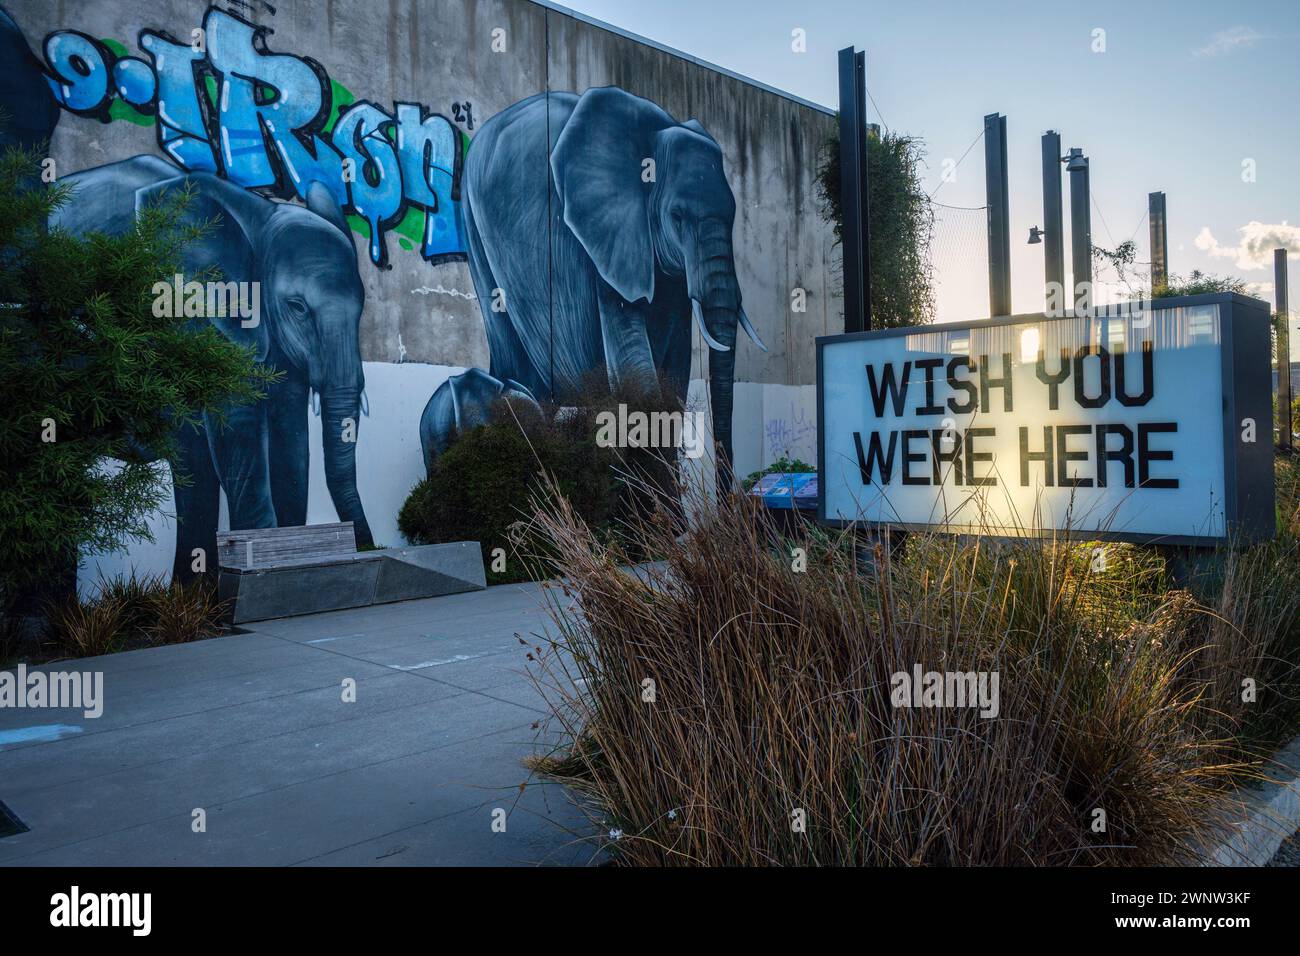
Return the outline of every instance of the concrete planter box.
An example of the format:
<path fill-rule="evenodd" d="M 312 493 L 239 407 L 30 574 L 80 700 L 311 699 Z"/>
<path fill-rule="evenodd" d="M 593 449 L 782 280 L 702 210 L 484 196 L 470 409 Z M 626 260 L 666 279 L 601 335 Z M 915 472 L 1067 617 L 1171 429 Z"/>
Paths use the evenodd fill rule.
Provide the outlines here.
<path fill-rule="evenodd" d="M 487 581 L 478 542 L 456 542 L 442 544 L 371 551 L 301 563 L 246 569 L 222 566 L 218 587 L 221 598 L 233 602 L 234 624 L 452 594 L 484 589 Z"/>

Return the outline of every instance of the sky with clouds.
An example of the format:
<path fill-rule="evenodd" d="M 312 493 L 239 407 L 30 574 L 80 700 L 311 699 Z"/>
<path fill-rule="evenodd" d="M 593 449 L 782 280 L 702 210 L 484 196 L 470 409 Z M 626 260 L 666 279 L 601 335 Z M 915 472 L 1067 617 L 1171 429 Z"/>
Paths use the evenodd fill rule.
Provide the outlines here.
<path fill-rule="evenodd" d="M 1047 128 L 1060 130 L 1063 149 L 1080 146 L 1091 159 L 1093 242 L 1109 248 L 1134 237 L 1140 262 L 1149 260 L 1146 215 L 1148 192 L 1161 189 L 1167 193 L 1171 270 L 1183 276 L 1195 269 L 1240 277 L 1272 302 L 1272 248 L 1290 248 L 1293 316 L 1300 283 L 1300 0 L 1093 0 L 1068 5 L 1027 0 L 921 0 L 909 3 L 843 0 L 563 0 L 570 8 L 826 106 L 837 107 L 837 50 L 852 44 L 868 52 L 869 121 L 922 138 L 926 147 L 925 189 L 947 207 L 984 205 L 983 144 L 969 151 L 951 182 L 943 182 L 944 160 L 958 160 L 979 134 L 985 113 L 1002 112 L 1008 116 L 1012 234 L 1013 306 L 1018 313 L 1043 309 L 1043 246 L 1026 244 L 1030 226 L 1042 224 L 1040 137 Z M 940 321 L 988 315 L 981 214 L 942 209 L 935 247 Z M 792 51 L 792 30 L 805 31 L 806 53 Z"/>

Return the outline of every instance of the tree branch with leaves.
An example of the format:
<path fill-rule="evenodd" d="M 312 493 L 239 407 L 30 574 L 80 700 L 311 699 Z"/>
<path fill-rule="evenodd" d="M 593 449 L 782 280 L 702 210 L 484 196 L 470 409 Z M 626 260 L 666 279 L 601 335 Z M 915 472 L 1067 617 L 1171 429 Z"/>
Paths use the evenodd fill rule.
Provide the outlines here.
<path fill-rule="evenodd" d="M 56 592 L 74 585 L 78 557 L 116 550 L 132 540 L 150 539 L 148 516 L 165 504 L 172 484 L 162 463 L 175 456 L 177 429 L 197 426 L 205 409 L 220 418 L 225 409 L 261 398 L 272 375 L 247 350 L 228 339 L 206 319 L 196 321 L 155 308 L 154 284 L 182 273 L 182 251 L 212 224 L 186 220 L 189 196 L 181 190 L 141 210 L 134 227 L 120 236 L 74 234 L 46 226 L 53 214 L 71 200 L 68 184 L 41 182 L 41 155 L 11 147 L 0 156 L 0 409 L 0 610 L 8 609 L 20 594 L 38 584 Z"/>

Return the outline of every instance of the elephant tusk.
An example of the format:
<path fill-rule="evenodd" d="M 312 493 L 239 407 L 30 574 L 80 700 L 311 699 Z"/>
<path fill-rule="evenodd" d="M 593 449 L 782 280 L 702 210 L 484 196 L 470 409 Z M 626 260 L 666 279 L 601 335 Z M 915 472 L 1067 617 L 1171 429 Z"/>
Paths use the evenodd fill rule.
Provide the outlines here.
<path fill-rule="evenodd" d="M 747 333 L 753 341 L 762 351 L 767 352 L 768 348 L 763 342 L 742 307 L 739 311 L 739 318 L 740 322 Z"/>
<path fill-rule="evenodd" d="M 711 336 L 705 325 L 701 305 L 698 299 L 692 299 L 692 313 L 702 336 L 710 348 L 716 351 L 724 352 L 729 351 L 729 347 L 719 342 Z"/>
<path fill-rule="evenodd" d="M 364 388 L 363 388 L 360 394 L 360 403 L 361 413 L 368 418 L 370 413 L 367 393 Z"/>
<path fill-rule="evenodd" d="M 315 389 L 311 389 L 311 405 L 314 413 L 318 418 L 321 413 L 321 404 L 320 393 Z"/>

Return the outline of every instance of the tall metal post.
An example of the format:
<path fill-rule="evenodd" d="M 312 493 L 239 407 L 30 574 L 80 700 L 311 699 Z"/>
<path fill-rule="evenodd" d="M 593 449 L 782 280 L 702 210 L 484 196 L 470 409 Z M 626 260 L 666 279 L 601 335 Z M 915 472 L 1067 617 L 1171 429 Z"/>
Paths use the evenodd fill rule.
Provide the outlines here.
<path fill-rule="evenodd" d="M 1274 250 L 1276 308 L 1278 317 L 1277 324 L 1277 396 L 1280 439 L 1279 445 L 1287 451 L 1291 451 L 1293 428 L 1291 402 L 1288 283 L 1288 253 L 1284 247 Z"/>
<path fill-rule="evenodd" d="M 865 78 L 865 55 L 849 47 L 839 51 L 840 110 L 839 115 L 842 230 L 842 250 L 843 254 L 845 333 L 870 329 L 869 182 L 868 177 Z"/>
<path fill-rule="evenodd" d="M 1150 237 L 1152 294 L 1168 284 L 1168 249 L 1166 203 L 1166 195 L 1162 192 L 1151 192 L 1149 196 L 1149 221 Z"/>
<path fill-rule="evenodd" d="M 984 129 L 988 238 L 988 253 L 990 316 L 1011 315 L 1009 201 L 1006 116 L 995 113 L 984 116 Z"/>
<path fill-rule="evenodd" d="M 870 173 L 867 114 L 866 75 L 865 50 L 857 53 L 855 59 L 855 89 L 857 104 L 857 127 L 859 139 L 860 171 L 861 180 L 862 262 L 863 285 L 862 330 L 872 329 L 872 282 L 870 241 L 871 237 L 870 220 Z"/>
<path fill-rule="evenodd" d="M 1081 286 L 1088 290 L 1087 300 L 1090 309 L 1095 304 L 1092 292 L 1092 274 L 1089 165 L 1088 159 L 1079 148 L 1070 148 L 1067 166 L 1070 176 L 1070 192 L 1072 225 L 1071 248 L 1073 287 L 1070 300 L 1075 311 L 1078 311 L 1079 290 Z"/>
<path fill-rule="evenodd" d="M 1064 234 L 1062 196 L 1060 136 L 1058 132 L 1049 130 L 1042 137 L 1042 156 L 1045 275 L 1045 283 L 1048 302 L 1056 301 L 1064 308 Z"/>

